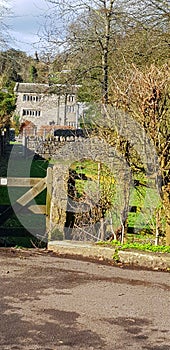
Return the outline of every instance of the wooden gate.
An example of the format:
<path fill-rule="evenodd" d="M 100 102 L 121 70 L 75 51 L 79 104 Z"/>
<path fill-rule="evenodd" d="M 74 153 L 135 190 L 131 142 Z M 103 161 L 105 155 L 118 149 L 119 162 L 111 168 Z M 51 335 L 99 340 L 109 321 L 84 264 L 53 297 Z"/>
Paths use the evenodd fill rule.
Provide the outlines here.
<path fill-rule="evenodd" d="M 30 189 L 19 198 L 14 204 L 1 206 L 2 212 L 1 211 L 0 218 L 0 237 L 11 236 L 15 237 L 21 235 L 15 227 L 5 228 L 1 226 L 10 218 L 14 212 L 16 216 L 20 213 L 25 213 L 25 214 L 29 213 L 45 215 L 46 219 L 45 230 L 43 240 L 46 235 L 46 242 L 48 239 L 48 235 L 50 215 L 50 208 L 52 185 L 52 168 L 48 167 L 47 169 L 47 173 L 46 177 L 42 178 L 15 178 L 11 177 L 5 178 L 0 178 L 0 186 L 15 187 L 30 187 Z M 47 189 L 46 196 L 46 201 L 45 205 L 39 205 L 35 204 L 33 205 L 28 205 L 32 200 L 45 189 Z M 31 229 L 31 233 L 36 236 L 41 236 L 39 227 L 35 227 Z M 29 235 L 29 230 L 22 227 L 22 237 Z"/>

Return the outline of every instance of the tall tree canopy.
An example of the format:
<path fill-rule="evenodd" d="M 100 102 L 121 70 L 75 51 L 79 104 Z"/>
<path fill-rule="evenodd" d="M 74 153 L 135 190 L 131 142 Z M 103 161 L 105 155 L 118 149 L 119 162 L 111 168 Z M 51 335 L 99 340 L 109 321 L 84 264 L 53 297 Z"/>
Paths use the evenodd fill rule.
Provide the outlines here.
<path fill-rule="evenodd" d="M 63 1 L 61 7 L 61 2 L 56 0 L 49 0 L 48 2 L 53 4 L 53 13 L 56 9 L 55 16 L 55 20 L 50 17 L 51 21 L 48 32 L 48 38 L 51 43 L 66 52 L 68 52 L 71 70 L 75 72 L 75 77 L 79 79 L 85 77 L 92 82 L 97 80 L 97 84 L 100 85 L 100 95 L 102 102 L 108 104 L 109 82 L 109 61 L 111 53 L 115 50 L 116 46 L 115 36 L 122 31 L 122 24 L 125 20 L 126 15 L 120 1 L 116 0 L 103 1 L 76 1 L 74 4 L 70 1 Z"/>
<path fill-rule="evenodd" d="M 10 117 L 11 117 L 13 112 L 15 108 L 15 97 L 11 94 L 7 92 L 3 91 L 0 91 L 0 129 L 10 124 Z"/>
<path fill-rule="evenodd" d="M 109 102 L 109 78 L 112 74 L 117 75 L 121 75 L 122 68 L 128 64 L 134 63 L 139 67 L 154 63 L 164 64 L 169 56 L 169 24 L 168 1 L 160 0 L 143 0 L 138 3 L 132 0 L 98 0 L 92 1 L 88 0 L 82 1 L 80 0 L 73 3 L 69 0 L 60 1 L 56 0 L 46 0 L 52 7 L 52 11 L 48 13 L 46 29 L 46 38 L 51 46 L 51 50 L 55 52 L 56 56 L 56 62 L 63 55 L 63 62 L 59 70 L 65 71 L 61 75 L 57 71 L 56 79 L 59 81 L 68 81 L 82 83 L 81 96 L 83 99 L 94 100 L 99 100 L 105 103 Z M 55 76 L 55 70 L 52 75 Z"/>

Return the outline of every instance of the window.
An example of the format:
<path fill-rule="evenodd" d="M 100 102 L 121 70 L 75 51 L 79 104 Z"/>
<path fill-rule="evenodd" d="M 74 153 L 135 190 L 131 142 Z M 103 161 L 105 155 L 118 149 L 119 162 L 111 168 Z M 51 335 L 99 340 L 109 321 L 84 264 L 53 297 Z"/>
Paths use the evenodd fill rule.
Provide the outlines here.
<path fill-rule="evenodd" d="M 70 113 L 71 111 L 71 106 L 67 106 L 67 112 Z"/>
<path fill-rule="evenodd" d="M 67 123 L 69 127 L 70 126 L 75 127 L 76 125 L 76 123 L 74 122 L 69 122 Z"/>
<path fill-rule="evenodd" d="M 30 101 L 37 102 L 41 101 L 42 97 L 40 96 L 34 95 L 24 94 L 22 98 L 23 101 Z"/>
<path fill-rule="evenodd" d="M 68 97 L 68 101 L 71 102 L 75 101 L 74 100 L 74 95 L 69 95 Z"/>
<path fill-rule="evenodd" d="M 70 113 L 74 112 L 75 110 L 75 105 L 68 105 L 67 108 L 67 112 Z"/>
<path fill-rule="evenodd" d="M 22 114 L 23 116 L 27 115 L 28 116 L 41 116 L 41 111 L 39 110 L 31 110 L 27 109 L 29 110 L 23 109 Z"/>

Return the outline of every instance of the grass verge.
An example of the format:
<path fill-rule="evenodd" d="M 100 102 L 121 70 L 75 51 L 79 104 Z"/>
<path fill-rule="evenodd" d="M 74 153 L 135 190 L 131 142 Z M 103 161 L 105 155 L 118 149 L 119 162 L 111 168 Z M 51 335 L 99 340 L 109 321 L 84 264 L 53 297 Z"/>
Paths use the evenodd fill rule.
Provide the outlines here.
<path fill-rule="evenodd" d="M 132 250 L 146 251 L 160 253 L 170 253 L 170 246 L 168 246 L 160 245 L 156 246 L 151 243 L 139 243 L 137 242 L 121 244 L 119 241 L 106 242 L 103 241 L 95 243 L 99 245 L 111 246 L 116 248 L 116 251 L 121 250 L 131 249 Z"/>

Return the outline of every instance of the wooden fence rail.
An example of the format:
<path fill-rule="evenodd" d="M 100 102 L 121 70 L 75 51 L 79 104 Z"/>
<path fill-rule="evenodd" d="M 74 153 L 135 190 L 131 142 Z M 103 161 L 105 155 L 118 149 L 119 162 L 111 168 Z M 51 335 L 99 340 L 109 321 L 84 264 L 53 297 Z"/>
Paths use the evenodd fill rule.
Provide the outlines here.
<path fill-rule="evenodd" d="M 4 204 L 4 210 L 2 210 L 3 205 L 0 206 L 2 211 L 0 215 L 0 227 L 10 218 L 13 213 L 17 214 L 21 212 L 26 213 L 31 212 L 35 214 L 41 214 L 46 215 L 46 231 L 47 233 L 49 228 L 50 212 L 51 197 L 52 185 L 52 168 L 47 168 L 47 173 L 46 177 L 42 178 L 11 178 L 13 177 L 5 178 L 0 177 L 0 186 L 17 187 L 32 187 L 18 199 L 16 201 L 14 204 L 6 206 Z M 38 204 L 29 205 L 30 202 L 45 189 L 47 189 L 46 200 L 46 205 L 36 205 Z M 1 236 L 1 231 L 0 234 Z"/>

